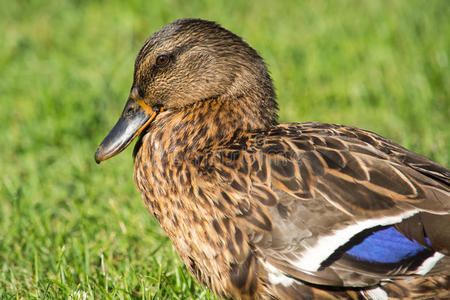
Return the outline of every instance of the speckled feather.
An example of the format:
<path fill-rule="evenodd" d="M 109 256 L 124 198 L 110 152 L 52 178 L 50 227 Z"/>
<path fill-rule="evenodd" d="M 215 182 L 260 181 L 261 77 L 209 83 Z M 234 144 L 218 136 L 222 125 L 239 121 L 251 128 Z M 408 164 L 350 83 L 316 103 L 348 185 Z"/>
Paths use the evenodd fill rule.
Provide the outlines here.
<path fill-rule="evenodd" d="M 183 18 L 166 26 L 149 38 L 136 58 L 134 88 L 149 106 L 159 105 L 165 108 L 141 134 L 135 148 L 135 181 L 148 210 L 159 222 L 192 275 L 210 288 L 220 297 L 239 299 L 352 299 L 427 299 L 448 297 L 450 261 L 450 171 L 432 161 L 371 132 L 348 126 L 316 123 L 277 124 L 275 94 L 263 61 L 255 51 L 237 36 L 212 22 Z M 353 255 L 357 246 L 383 232 L 394 232 L 401 241 L 413 243 L 418 252 L 394 263 L 366 261 Z M 160 53 L 170 53 L 170 64 L 158 69 L 153 62 Z"/>
<path fill-rule="evenodd" d="M 160 222 L 183 260 L 194 275 L 220 295 L 252 298 L 258 295 L 262 298 L 293 296 L 331 293 L 335 298 L 338 294 L 358 296 L 356 290 L 341 291 L 334 288 L 329 291 L 303 284 L 306 282 L 332 286 L 346 285 L 350 287 L 373 286 L 385 279 L 407 274 L 408 270 L 373 271 L 352 265 L 353 261 L 339 261 L 315 274 L 308 274 L 290 265 L 291 261 L 329 232 L 362 220 L 394 215 L 407 211 L 418 210 L 434 214 L 442 227 L 446 244 L 436 251 L 448 252 L 450 248 L 448 237 L 449 209 L 448 193 L 449 172 L 436 164 L 368 131 L 337 125 L 310 123 L 282 124 L 263 130 L 224 137 L 222 141 L 208 145 L 207 141 L 216 135 L 222 125 L 214 128 L 206 112 L 203 118 L 204 127 L 191 120 L 203 110 L 207 112 L 218 102 L 212 100 L 175 113 L 170 112 L 162 113 L 145 135 L 136 156 L 135 170 L 137 186 L 143 193 L 148 208 Z M 296 289 L 270 286 L 264 264 L 270 264 L 292 277 L 300 280 Z M 420 233 L 410 237 L 418 241 L 423 240 L 423 230 L 430 231 L 425 224 Z M 195 143 L 205 146 L 196 151 L 182 151 Z M 182 126 L 173 133 L 171 121 Z M 237 103 L 234 117 L 243 109 Z M 429 178 L 430 171 L 440 180 Z M 234 120 L 246 120 L 244 114 Z M 229 111 L 221 110 L 218 116 Z M 186 136 L 185 141 L 176 136 Z M 166 182 L 172 182 L 168 190 Z"/>

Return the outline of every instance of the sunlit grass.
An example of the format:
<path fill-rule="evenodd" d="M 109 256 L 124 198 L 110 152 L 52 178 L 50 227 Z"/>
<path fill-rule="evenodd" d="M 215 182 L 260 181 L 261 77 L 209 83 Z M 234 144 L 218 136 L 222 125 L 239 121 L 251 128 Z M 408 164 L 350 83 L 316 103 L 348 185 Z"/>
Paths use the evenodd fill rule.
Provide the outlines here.
<path fill-rule="evenodd" d="M 201 17 L 217 21 L 246 39 L 265 58 L 277 87 L 281 121 L 317 121 L 353 125 L 377 132 L 446 166 L 450 164 L 450 75 L 448 62 L 450 45 L 449 5 L 447 1 L 275 1 L 204 1 L 178 1 L 154 2 L 148 1 L 0 1 L 0 199 L 0 298 L 57 298 L 212 299 L 212 294 L 195 283 L 186 270 L 157 224 L 146 211 L 132 181 L 131 149 L 99 166 L 93 160 L 94 150 L 120 114 L 131 85 L 134 57 L 147 36 L 163 25 L 179 17 Z"/>

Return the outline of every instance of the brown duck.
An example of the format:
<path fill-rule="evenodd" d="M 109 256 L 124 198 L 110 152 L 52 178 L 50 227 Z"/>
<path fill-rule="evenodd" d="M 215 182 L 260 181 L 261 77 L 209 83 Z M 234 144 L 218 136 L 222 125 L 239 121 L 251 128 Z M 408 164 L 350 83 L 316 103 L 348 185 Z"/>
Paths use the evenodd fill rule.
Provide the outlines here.
<path fill-rule="evenodd" d="M 128 101 L 118 122 L 99 147 L 95 155 L 96 162 L 101 162 L 119 153 L 139 135 L 135 148 L 135 181 L 148 210 L 159 222 L 192 275 L 210 288 L 217 296 L 236 299 L 395 299 L 406 298 L 431 299 L 450 297 L 450 171 L 434 162 L 371 132 L 348 126 L 317 123 L 277 124 L 277 106 L 272 82 L 262 58 L 241 38 L 215 23 L 197 19 L 181 19 L 163 27 L 149 38 L 137 55 L 133 83 Z"/>

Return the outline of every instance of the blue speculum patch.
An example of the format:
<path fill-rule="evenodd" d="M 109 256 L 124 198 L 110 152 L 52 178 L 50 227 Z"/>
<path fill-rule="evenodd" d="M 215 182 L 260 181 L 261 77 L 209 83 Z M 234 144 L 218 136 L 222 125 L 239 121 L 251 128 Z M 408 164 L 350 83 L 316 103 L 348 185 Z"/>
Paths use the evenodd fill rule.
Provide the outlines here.
<path fill-rule="evenodd" d="M 415 256 L 424 251 L 430 251 L 416 242 L 412 241 L 405 237 L 392 226 L 381 230 L 374 232 L 363 240 L 361 243 L 353 247 L 349 250 L 346 253 L 360 260 L 377 263 L 396 263 Z"/>

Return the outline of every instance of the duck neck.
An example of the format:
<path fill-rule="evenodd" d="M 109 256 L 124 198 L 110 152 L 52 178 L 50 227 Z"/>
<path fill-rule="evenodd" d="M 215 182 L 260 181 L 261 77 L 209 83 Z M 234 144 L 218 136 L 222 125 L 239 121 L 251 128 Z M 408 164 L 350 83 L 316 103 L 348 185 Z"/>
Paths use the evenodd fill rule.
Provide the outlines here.
<path fill-rule="evenodd" d="M 160 114 L 155 121 L 151 124 L 144 137 L 141 143 L 148 143 L 148 147 L 164 156 L 182 152 L 186 153 L 199 151 L 205 149 L 209 149 L 226 145 L 248 132 L 265 130 L 276 124 L 276 109 L 268 105 L 256 105 L 246 98 L 231 99 L 217 99 L 200 101 L 181 109 L 167 111 Z M 140 144 L 135 146 L 139 148 Z"/>

